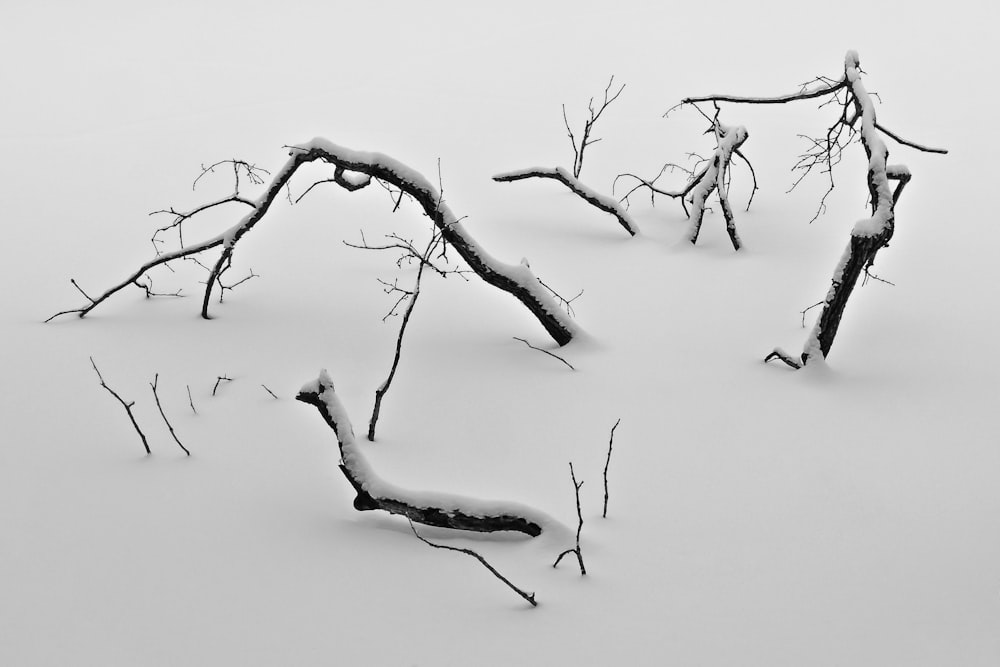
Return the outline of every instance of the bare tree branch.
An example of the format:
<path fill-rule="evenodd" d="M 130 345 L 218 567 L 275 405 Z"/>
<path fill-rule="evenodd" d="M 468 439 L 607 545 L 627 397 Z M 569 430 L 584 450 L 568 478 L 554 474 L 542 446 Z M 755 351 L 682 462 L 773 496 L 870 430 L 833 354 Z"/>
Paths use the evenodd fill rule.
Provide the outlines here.
<path fill-rule="evenodd" d="M 365 458 L 355 439 L 353 428 L 328 375 L 323 371 L 319 378 L 303 387 L 295 399 L 314 406 L 336 435 L 341 454 L 340 469 L 355 491 L 354 508 L 360 511 L 381 510 L 405 516 L 413 521 L 434 526 L 479 532 L 516 531 L 535 537 L 541 534 L 547 526 L 557 525 L 553 519 L 531 508 L 513 503 L 488 502 L 440 493 L 422 493 L 402 489 L 379 478 Z"/>
<path fill-rule="evenodd" d="M 222 376 L 218 376 L 215 384 L 213 388 L 212 394 L 213 398 L 216 394 L 221 382 L 225 381 L 229 382 L 233 379 L 225 375 L 220 375 Z"/>
<path fill-rule="evenodd" d="M 544 349 L 536 347 L 523 338 L 513 337 L 516 340 L 522 342 L 530 348 L 537 351 L 541 352 L 558 360 L 568 367 L 572 370 L 577 370 L 571 364 L 561 357 L 557 355 Z"/>
<path fill-rule="evenodd" d="M 96 307 L 151 269 L 173 260 L 191 257 L 217 247 L 221 247 L 221 253 L 210 270 L 202 301 L 201 316 L 207 319 L 211 294 L 220 277 L 231 265 L 233 252 L 240 239 L 262 220 L 279 194 L 300 166 L 315 161 L 330 163 L 335 169 L 335 183 L 346 189 L 359 189 L 366 178 L 398 191 L 397 206 L 404 194 L 416 201 L 437 228 L 443 239 L 485 282 L 512 295 L 528 308 L 558 344 L 563 345 L 572 339 L 579 327 L 563 314 L 537 282 L 537 278 L 522 266 L 503 264 L 492 257 L 474 241 L 451 210 L 442 202 L 439 193 L 424 177 L 408 167 L 382 154 L 350 150 L 322 139 L 315 139 L 311 142 L 290 148 L 290 157 L 267 185 L 264 192 L 252 202 L 254 208 L 244 218 L 224 232 L 201 242 L 158 254 L 125 279 L 94 298 L 87 297 L 88 303 L 82 307 L 58 312 L 46 321 L 71 313 L 83 317 Z M 353 180 L 345 177 L 348 172 L 356 176 Z"/>
<path fill-rule="evenodd" d="M 178 438 L 172 426 L 167 418 L 163 409 L 157 392 L 158 372 L 154 377 L 154 381 L 150 384 L 155 400 L 158 409 L 172 437 L 178 445 L 185 453 L 188 457 L 191 455 L 190 451 L 184 446 Z"/>
<path fill-rule="evenodd" d="M 609 498 L 608 487 L 608 473 L 611 457 L 615 431 L 620 423 L 621 419 L 619 418 L 611 429 L 608 448 L 608 452 L 603 474 L 604 486 L 604 500 L 602 518 L 606 518 Z"/>
<path fill-rule="evenodd" d="M 587 146 L 597 143 L 601 139 L 592 139 L 590 135 L 594 125 L 609 105 L 615 101 L 624 89 L 624 84 L 612 95 L 613 75 L 605 89 L 602 104 L 595 110 L 593 97 L 588 103 L 589 119 L 585 121 L 583 133 L 578 142 L 570 126 L 564 104 L 562 108 L 564 124 L 573 149 L 574 157 L 572 170 L 568 171 L 562 167 L 550 168 L 537 167 L 498 174 L 492 180 L 499 182 L 510 182 L 532 178 L 545 178 L 561 182 L 575 194 L 596 208 L 614 216 L 622 227 L 633 237 L 638 231 L 638 227 L 624 208 L 614 198 L 603 195 L 589 188 L 578 180 L 583 166 L 584 152 Z"/>
<path fill-rule="evenodd" d="M 409 520 L 411 529 L 416 537 L 426 544 L 434 548 L 448 550 L 466 554 L 475 558 L 495 576 L 511 589 L 533 606 L 537 606 L 534 593 L 527 593 L 515 585 L 508 579 L 498 571 L 479 554 L 471 549 L 461 548 L 434 543 L 421 536 L 417 531 L 412 520 Z"/>
<path fill-rule="evenodd" d="M 132 424 L 140 438 L 147 455 L 152 454 L 146 438 L 146 437 L 137 422 L 132 411 L 132 407 L 134 406 L 135 402 L 127 402 L 116 392 L 106 384 L 93 358 L 94 357 L 90 357 L 91 363 L 99 379 L 101 386 L 105 388 L 124 408 Z"/>
<path fill-rule="evenodd" d="M 576 533 L 576 540 L 575 547 L 566 550 L 559 554 L 552 567 L 556 568 L 563 557 L 571 553 L 575 554 L 577 558 L 582 577 L 587 574 L 582 555 L 580 544 L 580 537 L 583 523 L 580 500 L 579 491 L 583 484 L 583 481 L 578 482 L 576 480 L 572 462 L 570 462 L 571 479 L 575 490 L 575 496 L 578 519 L 578 525 Z"/>

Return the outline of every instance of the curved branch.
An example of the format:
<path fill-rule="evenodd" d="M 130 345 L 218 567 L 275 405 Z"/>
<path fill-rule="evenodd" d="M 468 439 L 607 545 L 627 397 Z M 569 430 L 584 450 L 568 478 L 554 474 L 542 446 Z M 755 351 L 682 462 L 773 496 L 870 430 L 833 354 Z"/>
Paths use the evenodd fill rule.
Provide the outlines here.
<path fill-rule="evenodd" d="M 303 387 L 296 396 L 297 400 L 315 406 L 336 435 L 341 455 L 340 468 L 357 494 L 353 504 L 358 511 L 381 510 L 404 516 L 413 521 L 427 525 L 479 532 L 516 531 L 535 537 L 545 530 L 559 525 L 550 517 L 528 507 L 512 503 L 490 502 L 444 494 L 419 492 L 402 489 L 382 480 L 372 469 L 357 444 L 349 418 L 336 393 L 332 381 L 326 371 L 322 371 L 317 379 Z"/>
<path fill-rule="evenodd" d="M 510 182 L 532 178 L 544 178 L 551 179 L 561 182 L 574 193 L 593 206 L 614 216 L 622 227 L 631 235 L 635 236 L 638 231 L 638 227 L 628 214 L 615 199 L 596 192 L 581 183 L 577 178 L 561 167 L 551 168 L 543 168 L 537 167 L 498 174 L 492 178 L 497 182 Z"/>
<path fill-rule="evenodd" d="M 253 202 L 254 209 L 228 230 L 204 242 L 162 254 L 144 264 L 131 276 L 81 308 L 59 312 L 48 320 L 72 312 L 82 317 L 117 291 L 132 283 L 147 270 L 171 260 L 196 254 L 221 245 L 222 252 L 210 271 L 202 301 L 201 316 L 207 320 L 212 290 L 230 264 L 233 252 L 239 240 L 264 218 L 271 205 L 300 165 L 318 160 L 333 165 L 340 175 L 335 177 L 335 182 L 349 190 L 364 187 L 357 181 L 347 181 L 342 172 L 347 171 L 393 186 L 416 201 L 437 228 L 445 242 L 453 248 L 477 275 L 489 284 L 509 293 L 526 306 L 559 345 L 567 344 L 579 330 L 570 317 L 563 312 L 539 283 L 537 278 L 526 265 L 508 265 L 496 260 L 475 242 L 429 181 L 417 172 L 384 154 L 357 151 L 342 147 L 320 138 L 290 148 L 290 157 L 274 177 L 264 193 Z"/>

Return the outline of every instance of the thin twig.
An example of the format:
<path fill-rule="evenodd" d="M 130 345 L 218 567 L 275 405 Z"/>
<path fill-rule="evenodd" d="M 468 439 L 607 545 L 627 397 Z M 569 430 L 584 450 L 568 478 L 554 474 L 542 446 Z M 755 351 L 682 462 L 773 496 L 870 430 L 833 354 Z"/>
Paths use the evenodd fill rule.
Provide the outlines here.
<path fill-rule="evenodd" d="M 548 355 L 560 361 L 572 370 L 577 370 L 571 364 L 561 357 L 553 353 L 533 345 L 526 340 L 522 338 L 517 337 L 513 337 L 514 339 L 522 342 L 530 348 Z"/>
<path fill-rule="evenodd" d="M 581 508 L 579 491 L 583 484 L 583 481 L 577 482 L 572 462 L 570 462 L 571 479 L 574 486 L 577 512 L 578 518 L 578 527 L 576 533 L 576 546 L 560 553 L 553 565 L 555 569 L 563 557 L 570 553 L 576 554 L 582 577 L 586 575 L 586 570 L 582 556 L 580 544 L 580 538 L 583 522 Z"/>
<path fill-rule="evenodd" d="M 157 392 L 158 372 L 154 377 L 154 381 L 150 385 L 155 398 L 156 404 L 163 419 L 166 424 L 171 435 L 180 448 L 185 452 L 187 456 L 191 455 L 190 451 L 183 445 L 176 435 L 174 430 L 167 418 L 163 409 Z"/>
<path fill-rule="evenodd" d="M 194 414 L 198 414 L 193 403 L 193 399 L 191 393 L 190 386 L 186 385 L 188 397 L 189 397 L 189 404 Z"/>
<path fill-rule="evenodd" d="M 147 455 L 152 454 L 146 438 L 146 437 L 140 428 L 133 414 L 131 409 L 134 405 L 134 402 L 127 402 L 118 394 L 106 384 L 97 366 L 92 357 L 89 358 L 102 386 L 115 397 L 124 408 L 132 424 L 139 435 Z"/>
<path fill-rule="evenodd" d="M 619 418 L 611 429 L 607 457 L 603 475 L 604 487 L 604 500 L 602 518 L 606 518 L 609 497 L 608 488 L 608 471 L 610 463 L 613 445 L 615 431 L 620 423 L 621 419 Z"/>
<path fill-rule="evenodd" d="M 519 588 L 487 562 L 481 555 L 470 549 L 461 548 L 438 544 L 431 542 L 419 534 L 414 525 L 412 520 L 409 520 L 411 529 L 416 537 L 433 548 L 454 551 L 466 554 L 475 558 L 482 564 L 495 576 L 529 603 L 533 606 L 537 606 L 538 604 L 533 593 L 527 593 Z"/>
<path fill-rule="evenodd" d="M 265 385 L 261 383 L 261 387 L 269 394 L 275 399 L 278 399 L 278 396 Z"/>
<path fill-rule="evenodd" d="M 214 397 L 222 381 L 232 381 L 232 379 L 224 375 L 222 376 L 218 376 L 215 384 L 213 388 L 212 395 Z"/>

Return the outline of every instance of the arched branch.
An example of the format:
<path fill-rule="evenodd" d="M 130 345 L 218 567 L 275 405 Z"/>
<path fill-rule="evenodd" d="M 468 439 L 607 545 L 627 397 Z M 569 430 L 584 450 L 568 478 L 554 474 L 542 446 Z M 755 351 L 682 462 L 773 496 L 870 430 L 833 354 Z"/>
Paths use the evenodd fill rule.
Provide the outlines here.
<path fill-rule="evenodd" d="M 530 311 L 559 345 L 567 344 L 579 329 L 569 316 L 563 313 L 526 265 L 510 265 L 499 262 L 478 245 L 447 205 L 443 202 L 437 189 L 419 173 L 383 154 L 351 150 L 320 138 L 310 142 L 290 148 L 290 157 L 267 186 L 265 192 L 252 202 L 253 209 L 237 223 L 221 234 L 205 241 L 160 254 L 141 265 L 138 270 L 82 307 L 60 312 L 48 319 L 72 313 L 82 317 L 126 286 L 134 283 L 144 272 L 172 260 L 189 257 L 217 247 L 221 248 L 221 254 L 210 269 L 202 301 L 201 315 L 208 320 L 211 295 L 221 276 L 231 264 L 233 252 L 240 239 L 262 220 L 279 194 L 300 166 L 315 161 L 331 164 L 335 169 L 334 182 L 348 190 L 360 189 L 372 179 L 397 190 L 401 199 L 404 194 L 417 203 L 439 231 L 444 242 L 455 250 L 474 272 L 487 283 L 514 296 Z M 347 178 L 346 173 L 357 175 L 357 180 Z"/>

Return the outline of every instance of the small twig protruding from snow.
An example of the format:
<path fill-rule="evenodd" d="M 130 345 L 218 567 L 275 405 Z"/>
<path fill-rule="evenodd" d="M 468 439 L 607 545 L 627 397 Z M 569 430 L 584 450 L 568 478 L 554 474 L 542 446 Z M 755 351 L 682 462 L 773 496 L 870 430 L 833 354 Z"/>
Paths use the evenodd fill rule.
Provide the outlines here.
<path fill-rule="evenodd" d="M 140 428 L 134 416 L 131 408 L 134 406 L 135 402 L 127 402 L 118 394 L 106 384 L 97 366 L 92 357 L 89 358 L 100 381 L 101 386 L 105 388 L 124 408 L 130 420 L 141 440 L 147 455 L 152 454 L 146 438 L 146 437 Z"/>
<path fill-rule="evenodd" d="M 620 423 L 621 419 L 619 418 L 611 429 L 607 457 L 603 475 L 604 487 L 604 500 L 602 518 L 606 518 L 609 497 L 608 486 L 608 472 L 612 451 L 615 431 Z"/>
<path fill-rule="evenodd" d="M 553 569 L 557 567 L 562 558 L 568 554 L 573 553 L 576 555 L 582 576 L 586 575 L 586 570 L 582 556 L 580 544 L 580 538 L 583 522 L 581 508 L 579 491 L 583 484 L 583 481 L 577 482 L 572 462 L 570 462 L 571 479 L 574 486 L 577 512 L 578 518 L 578 527 L 576 533 L 576 543 L 575 547 L 566 550 L 559 554 L 553 565 Z"/>
<path fill-rule="evenodd" d="M 541 348 L 536 347 L 523 338 L 513 337 L 516 340 L 522 342 L 530 348 L 548 355 L 560 361 L 572 370 L 576 370 L 574 366 L 573 366 L 563 358 L 553 353 Z"/>
<path fill-rule="evenodd" d="M 222 376 L 217 376 L 217 380 L 213 388 L 212 394 L 213 398 L 215 396 L 220 385 L 224 381 L 230 382 L 233 379 L 225 375 L 220 375 Z"/>
<path fill-rule="evenodd" d="M 265 385 L 261 383 L 261 387 L 269 394 L 275 399 L 278 399 L 278 396 Z"/>
<path fill-rule="evenodd" d="M 466 554 L 475 558 L 489 570 L 493 575 L 499 579 L 512 590 L 534 607 L 538 605 L 533 593 L 527 593 L 515 585 L 498 571 L 479 554 L 471 549 L 461 548 L 434 543 L 426 539 L 418 533 L 412 520 L 409 520 L 410 527 L 416 537 L 426 544 L 434 548 L 454 551 Z"/>
<path fill-rule="evenodd" d="M 158 373 L 154 375 L 154 381 L 150 385 L 159 411 L 171 435 L 180 448 L 184 451 L 187 456 L 191 455 L 190 451 L 183 445 L 176 435 L 174 430 L 167 418 L 161 404 L 157 391 L 158 377 Z"/>
<path fill-rule="evenodd" d="M 191 393 L 190 386 L 186 385 L 188 397 L 189 399 L 189 404 L 194 414 L 197 414 L 197 411 L 193 403 L 193 399 Z"/>
<path fill-rule="evenodd" d="M 776 348 L 764 358 L 765 363 L 777 358 L 793 369 L 798 370 L 802 368 L 805 362 L 798 360 L 780 348 Z"/>

